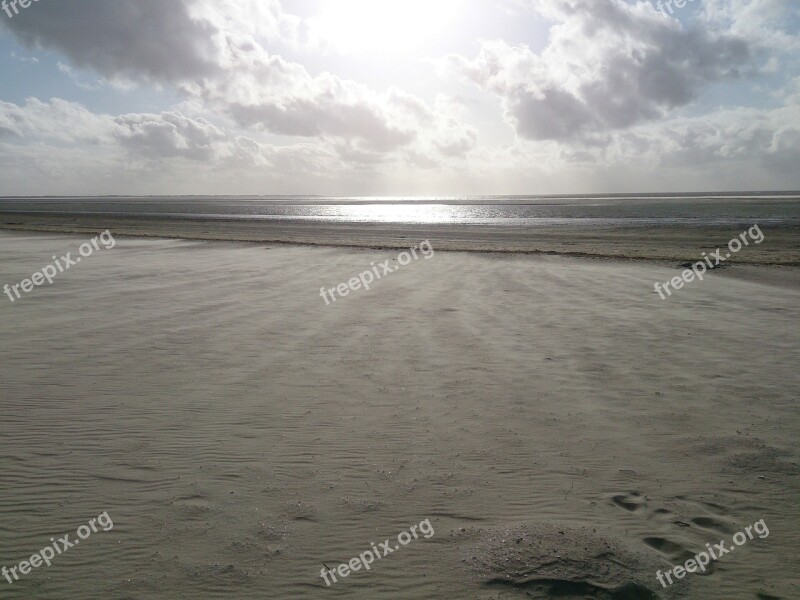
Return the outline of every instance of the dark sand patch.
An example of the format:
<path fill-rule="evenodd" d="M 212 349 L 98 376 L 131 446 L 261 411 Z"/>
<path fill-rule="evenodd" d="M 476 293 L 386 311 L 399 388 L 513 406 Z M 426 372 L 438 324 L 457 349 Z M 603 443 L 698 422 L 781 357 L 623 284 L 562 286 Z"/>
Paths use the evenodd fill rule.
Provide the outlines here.
<path fill-rule="evenodd" d="M 483 585 L 518 590 L 520 597 L 539 598 L 597 598 L 607 600 L 641 600 L 678 597 L 677 589 L 686 590 L 686 585 L 664 592 L 655 580 L 656 570 L 665 568 L 665 564 L 642 552 L 629 547 L 609 534 L 588 528 L 574 528 L 556 523 L 533 523 L 498 529 L 466 529 L 459 535 L 465 543 L 478 538 L 477 543 L 468 544 L 462 551 L 464 562 Z"/>

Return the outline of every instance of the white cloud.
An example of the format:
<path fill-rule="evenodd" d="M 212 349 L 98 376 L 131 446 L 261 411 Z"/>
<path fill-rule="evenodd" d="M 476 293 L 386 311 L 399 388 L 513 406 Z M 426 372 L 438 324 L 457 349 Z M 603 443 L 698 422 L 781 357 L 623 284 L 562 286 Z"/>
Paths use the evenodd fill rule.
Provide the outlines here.
<path fill-rule="evenodd" d="M 194 160 L 204 160 L 214 157 L 218 144 L 226 139 L 225 133 L 204 119 L 192 119 L 177 112 L 166 112 L 159 115 L 151 114 L 132 114 L 120 116 L 114 119 L 117 128 L 114 133 L 114 137 L 123 146 L 137 153 L 159 157 L 180 156 Z"/>
<path fill-rule="evenodd" d="M 77 66 L 95 70 L 111 80 L 120 79 L 173 85 L 192 98 L 198 98 L 210 109 L 230 115 L 239 125 L 288 136 L 337 138 L 370 151 L 389 152 L 414 142 L 419 123 L 413 118 L 426 110 L 397 103 L 398 94 L 382 94 L 329 73 L 312 76 L 303 66 L 269 53 L 261 41 L 289 39 L 290 44 L 302 39 L 302 23 L 283 14 L 277 2 L 189 0 L 177 0 L 167 3 L 156 0 L 73 0 L 68 3 L 53 2 L 38 7 L 32 18 L 12 20 L 7 26 L 23 43 L 61 51 Z"/>
<path fill-rule="evenodd" d="M 425 59 L 406 90 L 393 80 L 393 63 L 386 62 L 389 83 L 380 87 L 359 82 L 352 62 L 346 77 L 336 64 L 307 60 L 325 45 L 309 20 L 288 14 L 277 0 L 72 0 L 43 3 L 2 23 L 22 44 L 56 53 L 60 70 L 77 83 L 85 97 L 166 88 L 182 95 L 179 105 L 128 109 L 124 114 L 98 114 L 75 102 L 31 98 L 20 104 L 0 101 L 0 158 L 7 166 L 0 181 L 6 194 L 35 188 L 46 193 L 372 193 L 412 191 L 419 193 L 569 191 L 582 181 L 601 189 L 604 181 L 641 189 L 729 186 L 750 176 L 748 187 L 800 187 L 796 166 L 800 147 L 798 86 L 786 83 L 797 72 L 798 40 L 791 16 L 798 8 L 785 0 L 702 0 L 690 26 L 661 15 L 645 0 L 503 0 L 504 10 L 514 10 L 515 20 L 547 18 L 550 38 L 481 40 L 476 52 L 452 53 L 438 63 L 451 78 L 436 78 Z M 722 98 L 729 82 L 738 83 L 722 110 L 706 97 L 710 86 Z M 760 94 L 758 106 L 744 99 L 747 91 Z M 87 72 L 105 79 L 88 84 Z"/>
<path fill-rule="evenodd" d="M 31 98 L 22 106 L 0 101 L 0 141 L 5 140 L 18 143 L 31 139 L 63 143 L 83 143 L 94 144 L 107 137 L 110 130 L 110 123 L 107 117 L 95 114 L 78 104 L 55 98 L 49 102 L 43 102 L 35 98 Z"/>
<path fill-rule="evenodd" d="M 676 20 L 664 18 L 647 3 L 628 4 L 622 0 L 542 0 L 539 5 L 543 13 L 558 21 L 551 29 L 549 44 L 539 56 L 525 45 L 512 46 L 503 41 L 485 42 L 475 60 L 452 54 L 442 63 L 444 68 L 503 98 L 507 118 L 521 137 L 537 140 L 570 140 L 600 132 L 624 129 L 639 123 L 660 118 L 670 109 L 686 105 L 696 97 L 703 86 L 711 82 L 737 78 L 747 66 L 750 51 L 744 40 L 728 35 L 712 35 L 699 30 L 684 30 Z"/>

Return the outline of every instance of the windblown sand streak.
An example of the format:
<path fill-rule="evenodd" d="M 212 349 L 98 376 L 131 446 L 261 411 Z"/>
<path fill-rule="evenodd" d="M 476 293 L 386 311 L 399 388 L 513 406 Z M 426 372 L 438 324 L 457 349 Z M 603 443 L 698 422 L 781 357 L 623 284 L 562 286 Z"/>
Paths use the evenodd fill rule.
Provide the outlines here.
<path fill-rule="evenodd" d="M 24 556 L 49 537 L 104 509 L 114 515 L 115 529 L 2 593 L 5 598 L 152 597 L 253 598 L 324 597 L 487 598 L 496 592 L 546 594 L 549 586 L 596 589 L 596 558 L 562 571 L 563 581 L 543 581 L 499 570 L 507 558 L 537 564 L 537 530 L 565 562 L 608 540 L 616 556 L 638 559 L 605 575 L 609 589 L 632 584 L 638 573 L 651 585 L 655 566 L 676 563 L 737 524 L 765 518 L 773 531 L 767 553 L 756 546 L 691 582 L 689 597 L 751 598 L 756 591 L 787 598 L 799 595 L 789 568 L 796 560 L 797 521 L 793 517 L 799 483 L 797 439 L 798 287 L 765 267 L 759 281 L 715 275 L 667 305 L 643 290 L 675 271 L 665 265 L 441 251 L 421 269 L 402 270 L 379 286 L 328 311 L 312 291 L 320 280 L 344 278 L 368 262 L 397 255 L 386 251 L 118 238 L 118 247 L 26 302 L 0 307 L 2 407 L 0 426 L 0 536 L 3 558 Z M 373 571 L 327 590 L 318 576 L 323 561 L 345 561 L 377 531 L 398 531 L 428 515 L 438 535 Z M 0 277 L 13 280 L 78 238 L 0 233 Z M 504 531 L 522 531 L 520 545 Z"/>

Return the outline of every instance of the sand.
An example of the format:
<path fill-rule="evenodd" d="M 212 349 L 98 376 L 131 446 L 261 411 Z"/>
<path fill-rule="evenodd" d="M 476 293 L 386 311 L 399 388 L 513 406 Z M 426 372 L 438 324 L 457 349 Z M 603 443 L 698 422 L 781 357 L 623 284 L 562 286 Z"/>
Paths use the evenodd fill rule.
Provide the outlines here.
<path fill-rule="evenodd" d="M 725 247 L 731 239 L 738 237 L 746 228 L 700 225 L 693 227 L 661 225 L 655 226 L 607 227 L 573 225 L 546 226 L 472 225 L 450 224 L 352 223 L 307 221 L 215 220 L 180 218 L 104 216 L 87 214 L 72 215 L 9 213 L 0 213 L 0 230 L 75 233 L 92 234 L 110 228 L 117 236 L 160 237 L 193 240 L 214 240 L 372 248 L 403 248 L 428 238 L 438 249 L 452 251 L 495 252 L 656 261 L 696 261 L 706 252 Z M 800 227 L 788 225 L 776 226 L 762 225 L 766 243 L 750 245 L 731 259 L 740 264 L 783 266 L 800 266 Z"/>
<path fill-rule="evenodd" d="M 11 566 L 105 510 L 115 523 L 13 585 L 0 581 L 3 599 L 289 598 L 419 598 L 468 599 L 661 597 L 757 599 L 800 598 L 798 420 L 800 290 L 794 268 L 734 266 L 661 301 L 652 286 L 679 273 L 673 264 L 441 250 L 327 307 L 319 293 L 396 254 L 394 250 L 122 238 L 114 249 L 100 252 L 13 304 L 0 295 L 0 565 Z M 0 233 L 0 283 L 16 283 L 86 240 L 86 235 Z M 706 576 L 691 575 L 663 593 L 654 574 L 763 518 L 771 535 L 755 539 L 723 557 Z M 333 568 L 427 518 L 436 531 L 327 588 L 319 573 L 324 563 Z"/>

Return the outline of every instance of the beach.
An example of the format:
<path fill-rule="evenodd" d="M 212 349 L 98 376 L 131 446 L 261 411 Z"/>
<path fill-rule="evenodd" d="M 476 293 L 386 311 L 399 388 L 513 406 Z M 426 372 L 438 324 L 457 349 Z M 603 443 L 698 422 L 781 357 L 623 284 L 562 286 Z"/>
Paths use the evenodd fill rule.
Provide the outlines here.
<path fill-rule="evenodd" d="M 513 0 L 469 2 L 455 0 L 77 1 L 0 0 L 0 354 L 0 600 L 800 600 L 800 168 L 800 3 L 774 0 Z"/>
<path fill-rule="evenodd" d="M 650 226 L 632 225 L 602 226 L 576 219 L 556 225 L 473 225 L 443 222 L 438 223 L 293 221 L 242 219 L 207 219 L 184 216 L 130 216 L 69 213 L 64 214 L 17 212 L 13 213 L 0 211 L 0 230 L 92 234 L 109 228 L 118 236 L 175 238 L 179 239 L 346 247 L 353 248 L 403 248 L 426 239 L 442 250 L 455 251 L 538 254 L 593 258 L 657 261 L 694 261 L 702 259 L 702 253 L 724 246 L 758 220 L 744 221 L 737 224 L 712 225 L 700 223 L 691 227 L 658 223 Z M 735 257 L 738 264 L 800 267 L 800 222 L 796 219 L 774 225 L 762 224 L 761 228 L 769 240 L 768 244 L 753 244 Z M 796 211 L 798 203 L 790 204 Z"/>
<path fill-rule="evenodd" d="M 536 235 L 511 232 L 494 240 L 459 227 L 363 226 L 360 238 L 344 225 L 327 225 L 317 233 L 240 223 L 217 225 L 91 217 L 60 223 L 55 217 L 4 215 L 0 243 L 0 283 L 17 283 L 108 227 L 117 241 L 20 299 L 0 303 L 2 406 L 0 425 L 0 563 L 9 567 L 105 510 L 115 524 L 12 584 L 0 580 L 3 598 L 449 598 L 506 599 L 534 597 L 786 599 L 800 597 L 798 499 L 800 480 L 797 409 L 800 297 L 797 238 L 793 230 L 764 228 L 765 242 L 738 253 L 734 267 L 707 274 L 662 301 L 653 286 L 681 273 L 677 263 L 726 243 L 738 231 L 624 232 Z M 655 576 L 762 519 L 770 531 L 664 589 Z M 434 530 L 328 586 L 321 575 L 427 519 Z M 387 260 L 394 272 L 327 305 L 320 294 Z M 399 267 L 398 252 L 428 239 L 436 253 Z"/>

